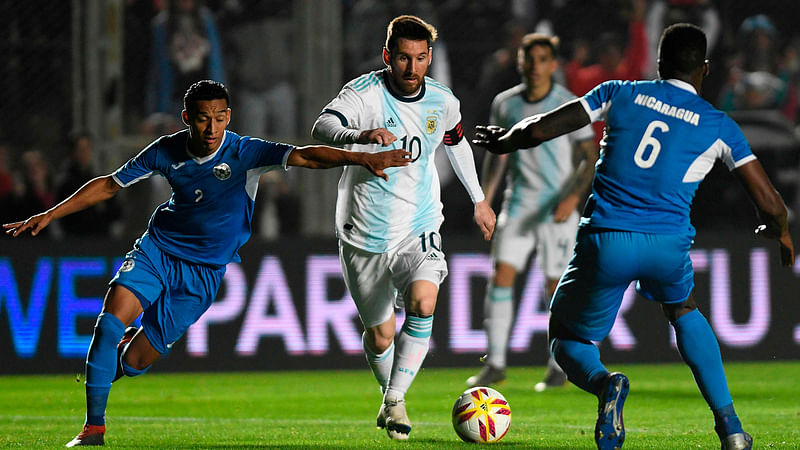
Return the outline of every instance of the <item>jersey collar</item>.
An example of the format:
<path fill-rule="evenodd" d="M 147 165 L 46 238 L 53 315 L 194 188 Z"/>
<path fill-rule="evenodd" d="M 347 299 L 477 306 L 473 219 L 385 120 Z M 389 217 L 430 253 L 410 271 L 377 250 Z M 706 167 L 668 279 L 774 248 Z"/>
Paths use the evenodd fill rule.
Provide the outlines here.
<path fill-rule="evenodd" d="M 225 144 L 227 136 L 227 129 L 223 134 L 223 138 L 220 143 L 219 147 L 212 153 L 206 156 L 202 157 L 197 157 L 192 154 L 188 149 L 188 141 L 187 144 L 186 151 L 187 155 L 199 165 L 201 165 L 215 157 L 219 151 Z"/>
<path fill-rule="evenodd" d="M 695 88 L 690 84 L 682 80 L 676 79 L 667 79 L 666 82 L 674 86 L 696 94 L 697 94 L 697 92 Z"/>
<path fill-rule="evenodd" d="M 392 89 L 390 82 L 388 78 L 388 69 L 383 69 L 383 78 L 384 84 L 389 93 L 395 98 L 400 101 L 405 102 L 414 102 L 421 99 L 425 95 L 426 87 L 425 78 L 423 78 L 420 89 L 417 95 L 409 97 L 404 96 L 397 92 Z"/>

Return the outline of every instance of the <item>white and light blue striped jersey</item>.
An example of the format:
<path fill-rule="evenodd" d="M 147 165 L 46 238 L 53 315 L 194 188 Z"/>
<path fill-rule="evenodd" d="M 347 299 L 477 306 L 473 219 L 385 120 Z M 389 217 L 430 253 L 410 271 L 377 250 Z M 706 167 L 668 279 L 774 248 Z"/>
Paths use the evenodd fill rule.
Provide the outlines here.
<path fill-rule="evenodd" d="M 594 134 L 590 125 L 540 144 L 534 151 L 519 151 L 509 154 L 507 180 L 503 208 L 511 218 L 532 211 L 536 212 L 537 222 L 549 221 L 553 220 L 553 212 L 561 197 L 562 192 L 576 168 L 573 159 L 573 148 L 579 141 L 594 140 Z M 509 129 L 523 118 L 547 112 L 575 98 L 566 88 L 554 83 L 549 93 L 539 101 L 531 102 L 526 98 L 525 84 L 520 84 L 498 94 L 492 101 L 490 123 Z"/>
<path fill-rule="evenodd" d="M 365 74 L 347 83 L 322 112 L 336 115 L 345 127 L 362 130 L 384 128 L 393 133 L 398 139 L 390 146 L 352 144 L 346 147 L 351 150 L 373 153 L 386 150 L 404 148 L 411 153 L 412 163 L 405 167 L 396 167 L 385 169 L 389 177 L 388 183 L 360 166 L 346 166 L 339 181 L 336 214 L 336 232 L 338 238 L 351 245 L 370 252 L 383 253 L 397 245 L 411 234 L 438 230 L 443 220 L 439 180 L 434 161 L 434 152 L 445 140 L 449 146 L 461 139 L 459 102 L 450 89 L 430 78 L 425 78 L 419 94 L 412 97 L 403 97 L 388 86 L 387 73 L 385 69 Z"/>
<path fill-rule="evenodd" d="M 268 171 L 286 167 L 288 156 L 293 146 L 240 136 L 230 131 L 226 131 L 219 149 L 210 155 L 201 158 L 193 157 L 187 149 L 188 128 L 172 135 L 160 137 L 112 174 L 113 179 L 123 188 L 156 174 L 164 176 L 172 188 L 171 198 L 157 207 L 150 219 L 146 232 L 160 249 L 166 253 L 189 262 L 220 267 L 232 261 L 241 261 L 237 251 L 250 237 L 254 203 L 260 175 Z"/>
<path fill-rule="evenodd" d="M 590 198 L 581 225 L 602 228 L 641 232 L 694 235 L 695 231 L 690 222 L 690 207 L 699 184 L 720 158 L 730 170 L 756 159 L 737 123 L 697 95 L 693 86 L 683 81 L 671 79 L 652 81 L 611 81 L 600 84 L 582 98 L 581 102 L 592 121 L 605 120 L 606 126 Z"/>

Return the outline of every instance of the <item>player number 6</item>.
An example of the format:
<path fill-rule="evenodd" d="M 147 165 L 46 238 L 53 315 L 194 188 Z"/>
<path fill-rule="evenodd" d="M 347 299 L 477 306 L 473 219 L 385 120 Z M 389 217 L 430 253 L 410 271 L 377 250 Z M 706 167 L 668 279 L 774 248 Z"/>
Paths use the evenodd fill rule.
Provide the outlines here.
<path fill-rule="evenodd" d="M 634 160 L 636 165 L 644 169 L 648 169 L 654 165 L 661 148 L 661 144 L 652 134 L 656 128 L 657 128 L 663 132 L 669 131 L 669 126 L 663 121 L 656 120 L 649 124 L 638 146 L 634 155 Z M 648 147 L 652 147 L 650 154 L 646 157 L 644 156 Z"/>

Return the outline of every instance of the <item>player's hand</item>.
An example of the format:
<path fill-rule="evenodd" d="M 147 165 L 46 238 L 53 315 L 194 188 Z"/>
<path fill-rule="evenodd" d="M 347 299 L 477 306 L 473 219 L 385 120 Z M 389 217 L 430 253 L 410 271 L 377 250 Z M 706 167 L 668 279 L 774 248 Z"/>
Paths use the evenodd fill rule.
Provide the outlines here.
<path fill-rule="evenodd" d="M 41 213 L 31 217 L 24 221 L 14 222 L 2 225 L 6 234 L 16 237 L 21 233 L 29 229 L 34 237 L 49 224 L 52 219 L 48 213 Z"/>
<path fill-rule="evenodd" d="M 487 201 L 484 200 L 475 204 L 474 213 L 474 219 L 479 228 L 482 233 L 485 240 L 490 240 L 494 232 L 496 221 L 496 216 L 494 212 Z"/>
<path fill-rule="evenodd" d="M 510 153 L 514 149 L 507 147 L 501 139 L 506 133 L 506 129 L 495 125 L 485 126 L 478 125 L 475 130 L 475 136 L 471 143 L 486 149 L 490 152 L 496 154 L 501 154 Z"/>
<path fill-rule="evenodd" d="M 562 223 L 569 219 L 573 212 L 577 209 L 580 199 L 577 195 L 573 194 L 569 194 L 562 200 L 557 204 L 554 210 L 554 223 Z"/>
<path fill-rule="evenodd" d="M 385 128 L 379 128 L 375 129 L 362 131 L 357 141 L 358 144 L 367 144 L 376 143 L 385 147 L 388 146 L 398 139 L 396 136 Z"/>
<path fill-rule="evenodd" d="M 779 249 L 782 266 L 787 267 L 793 266 L 795 261 L 793 240 L 787 230 L 778 231 L 766 225 L 762 224 L 755 229 L 755 233 L 764 237 L 777 240 L 779 245 Z"/>
<path fill-rule="evenodd" d="M 382 178 L 388 182 L 388 175 L 382 170 L 389 167 L 400 167 L 407 166 L 411 161 L 410 156 L 410 152 L 400 149 L 396 149 L 374 153 L 369 153 L 365 154 L 365 160 L 363 166 L 369 170 L 374 175 Z"/>

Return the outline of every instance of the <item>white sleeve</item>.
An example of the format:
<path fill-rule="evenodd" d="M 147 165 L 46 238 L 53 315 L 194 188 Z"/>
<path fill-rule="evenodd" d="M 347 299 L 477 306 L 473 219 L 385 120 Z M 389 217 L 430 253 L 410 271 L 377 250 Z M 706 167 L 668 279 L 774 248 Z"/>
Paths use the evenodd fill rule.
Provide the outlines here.
<path fill-rule="evenodd" d="M 361 131 L 343 126 L 341 120 L 335 114 L 323 111 L 317 119 L 312 128 L 312 137 L 320 141 L 330 144 L 334 144 L 343 145 L 356 143 Z"/>
<path fill-rule="evenodd" d="M 317 139 L 330 144 L 351 144 L 355 142 L 360 134 L 359 125 L 359 118 L 364 109 L 364 101 L 360 95 L 347 84 L 342 89 L 337 96 L 326 105 L 312 128 L 312 136 Z"/>
<path fill-rule="evenodd" d="M 454 171 L 462 184 L 468 192 L 473 203 L 477 203 L 483 201 L 485 197 L 479 182 L 473 155 L 471 148 L 466 139 L 462 139 L 454 145 L 445 145 L 447 154 Z"/>

